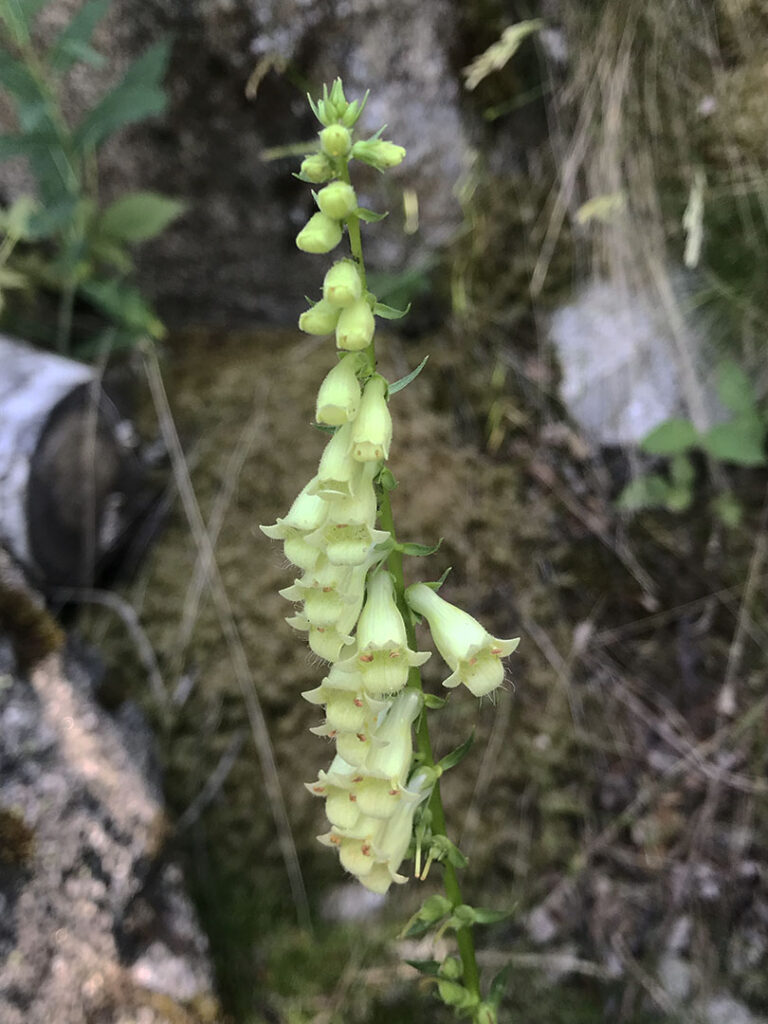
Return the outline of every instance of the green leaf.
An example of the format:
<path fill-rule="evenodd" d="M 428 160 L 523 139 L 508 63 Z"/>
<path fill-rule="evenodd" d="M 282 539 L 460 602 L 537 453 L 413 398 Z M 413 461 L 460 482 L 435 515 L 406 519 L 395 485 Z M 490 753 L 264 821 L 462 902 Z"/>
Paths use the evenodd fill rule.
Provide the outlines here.
<path fill-rule="evenodd" d="M 427 976 L 437 976 L 440 964 L 437 960 L 412 960 L 406 959 L 405 962 Z"/>
<path fill-rule="evenodd" d="M 77 196 L 66 195 L 60 200 L 50 205 L 40 208 L 31 216 L 29 226 L 29 238 L 36 240 L 47 239 L 57 234 L 71 224 L 75 218 L 80 201 Z"/>
<path fill-rule="evenodd" d="M 740 524 L 743 516 L 743 505 L 730 493 L 724 493 L 717 496 L 712 503 L 712 507 L 715 514 L 726 527 L 735 528 Z"/>
<path fill-rule="evenodd" d="M 436 552 L 440 548 L 443 538 L 441 538 L 436 544 L 431 546 L 421 544 L 414 542 L 409 542 L 399 543 L 395 545 L 395 549 L 406 555 L 420 557 L 428 556 Z"/>
<path fill-rule="evenodd" d="M 452 569 L 452 567 L 446 568 L 437 581 L 431 581 L 425 582 L 425 585 L 437 592 L 441 588 Z"/>
<path fill-rule="evenodd" d="M 380 214 L 366 208 L 358 207 L 354 214 L 361 220 L 367 223 L 376 223 L 381 221 L 388 216 L 388 212 Z"/>
<path fill-rule="evenodd" d="M 373 309 L 375 315 L 388 320 L 395 320 L 404 317 L 410 311 L 410 302 L 404 310 L 399 310 L 380 302 L 376 302 Z"/>
<path fill-rule="evenodd" d="M 105 209 L 99 220 L 98 229 L 100 233 L 114 240 L 130 243 L 136 243 L 148 240 L 161 233 L 169 224 L 183 213 L 186 207 L 184 203 L 155 192 L 143 191 L 122 196 Z"/>
<path fill-rule="evenodd" d="M 684 453 L 676 456 L 671 460 L 670 467 L 670 473 L 673 480 L 677 485 L 684 486 L 690 486 L 693 482 L 695 475 L 695 469 L 690 459 Z"/>
<path fill-rule="evenodd" d="M 667 509 L 672 512 L 683 512 L 689 508 L 693 499 L 693 493 L 691 487 L 684 485 L 677 485 L 670 488 L 665 503 Z"/>
<path fill-rule="evenodd" d="M 424 693 L 424 705 L 429 709 L 434 710 L 443 708 L 447 702 L 447 698 L 442 698 L 430 693 Z"/>
<path fill-rule="evenodd" d="M 512 971 L 512 964 L 507 964 L 492 979 L 489 991 L 489 1001 L 497 1010 L 500 1005 L 508 986 Z"/>
<path fill-rule="evenodd" d="M 120 83 L 103 97 L 99 103 L 86 115 L 74 133 L 73 142 L 79 152 L 96 148 L 108 137 L 120 128 L 148 117 L 162 113 L 166 105 L 166 96 L 160 83 L 165 71 L 169 55 L 169 42 L 163 41 L 152 46 L 130 66 Z"/>
<path fill-rule="evenodd" d="M 764 446 L 765 426 L 757 417 L 744 416 L 723 424 L 719 424 L 709 430 L 702 439 L 702 445 L 711 456 L 719 460 L 749 467 L 760 466 L 766 462 Z"/>
<path fill-rule="evenodd" d="M 475 736 L 473 730 L 472 734 L 458 747 L 441 759 L 436 766 L 444 772 L 455 766 L 461 762 L 467 754 L 473 745 Z"/>
<path fill-rule="evenodd" d="M 433 836 L 430 845 L 430 853 L 434 860 L 441 862 L 446 860 L 455 867 L 461 869 L 465 868 L 468 864 L 468 859 L 454 843 L 445 835 L 438 834 Z"/>
<path fill-rule="evenodd" d="M 400 379 L 389 385 L 388 390 L 388 394 L 390 397 L 408 386 L 423 370 L 429 358 L 428 354 L 415 369 Z"/>
<path fill-rule="evenodd" d="M 67 27 L 63 30 L 55 42 L 49 54 L 50 65 L 54 71 L 64 72 L 74 63 L 81 61 L 96 67 L 104 66 L 105 58 L 89 44 L 96 26 L 107 13 L 111 0 L 87 0 L 74 16 Z"/>
<path fill-rule="evenodd" d="M 617 500 L 617 507 L 623 511 L 636 511 L 648 508 L 656 508 L 665 506 L 670 488 L 670 486 L 664 478 L 656 474 L 637 477 L 626 486 Z"/>
<path fill-rule="evenodd" d="M 494 924 L 508 919 L 514 910 L 495 910 L 487 908 L 471 908 L 474 922 L 480 924 Z"/>
<path fill-rule="evenodd" d="M 719 365 L 717 373 L 717 389 L 720 400 L 726 408 L 737 414 L 752 413 L 756 404 L 753 386 L 745 371 L 734 361 L 728 360 Z"/>
<path fill-rule="evenodd" d="M 118 279 L 111 279 L 86 281 L 81 284 L 79 291 L 119 325 L 132 330 L 142 332 L 156 339 L 164 336 L 165 329 L 161 322 L 136 288 Z"/>
<path fill-rule="evenodd" d="M 641 449 L 649 454 L 656 455 L 673 455 L 684 452 L 700 443 L 698 434 L 691 422 L 683 419 L 670 419 L 661 424 L 649 433 L 640 444 Z"/>

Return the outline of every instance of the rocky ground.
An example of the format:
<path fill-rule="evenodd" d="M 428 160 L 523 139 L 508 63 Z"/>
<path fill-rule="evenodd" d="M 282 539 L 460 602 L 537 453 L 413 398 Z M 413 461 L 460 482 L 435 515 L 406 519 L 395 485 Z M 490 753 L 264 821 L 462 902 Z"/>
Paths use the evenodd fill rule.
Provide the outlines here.
<path fill-rule="evenodd" d="M 508 1018 L 569 1024 L 604 1020 L 757 1021 L 766 1010 L 764 934 L 768 903 L 762 850 L 765 837 L 763 603 L 764 551 L 758 542 L 763 482 L 753 473 L 734 481 L 747 506 L 743 528 L 726 532 L 702 514 L 650 516 L 627 525 L 610 504 L 623 466 L 595 458 L 545 401 L 530 401 L 547 393 L 546 366 L 518 352 L 525 373 L 504 373 L 483 351 L 466 352 L 438 337 L 407 344 L 392 337 L 383 345 L 385 373 L 399 377 L 432 352 L 426 372 L 393 400 L 396 516 L 401 537 L 428 542 L 444 537 L 440 551 L 410 571 L 430 579 L 453 566 L 445 591 L 501 635 L 523 635 L 507 687 L 494 705 L 457 693 L 435 721 L 437 749 L 448 750 L 475 728 L 478 742 L 469 758 L 444 783 L 449 819 L 471 861 L 464 883 L 475 902 L 516 908 L 511 921 L 481 935 L 481 959 L 487 973 L 510 959 L 516 967 Z M 195 331 L 175 340 L 163 366 L 198 500 L 216 549 L 218 601 L 210 600 L 200 559 L 206 547 L 178 511 L 129 594 L 156 651 L 170 695 L 171 723 L 162 741 L 166 791 L 178 823 L 176 836 L 214 952 L 222 998 L 237 1021 L 375 1021 L 396 1010 L 399 1020 L 440 1019 L 428 993 L 418 994 L 393 935 L 429 885 L 409 884 L 378 908 L 344 880 L 335 861 L 313 838 L 323 828 L 321 811 L 301 785 L 329 760 L 326 745 L 307 731 L 317 716 L 298 694 L 317 683 L 322 669 L 283 620 L 289 608 L 276 592 L 292 578 L 278 551 L 260 535 L 258 523 L 275 521 L 313 471 L 324 440 L 311 426 L 314 391 L 330 361 L 327 343 L 283 333 L 227 335 Z M 265 784 L 263 736 L 254 727 L 254 697 L 264 713 L 314 921 L 315 939 L 300 927 L 276 832 L 273 794 Z M 113 657 L 128 666 L 133 644 L 100 615 L 91 624 Z M 135 694 L 136 660 L 128 683 Z"/>

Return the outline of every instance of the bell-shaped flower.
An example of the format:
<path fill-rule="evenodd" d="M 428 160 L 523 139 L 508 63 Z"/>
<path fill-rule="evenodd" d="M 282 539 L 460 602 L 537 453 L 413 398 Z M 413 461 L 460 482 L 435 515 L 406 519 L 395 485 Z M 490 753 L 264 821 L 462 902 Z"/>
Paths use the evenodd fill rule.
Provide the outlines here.
<path fill-rule="evenodd" d="M 375 329 L 374 315 L 366 298 L 362 297 L 342 310 L 336 325 L 336 344 L 338 349 L 349 351 L 361 351 L 368 347 L 373 337 Z"/>
<path fill-rule="evenodd" d="M 368 581 L 366 600 L 358 623 L 356 652 L 339 663 L 338 670 L 358 673 L 361 677 L 365 692 L 375 698 L 401 691 L 406 685 L 410 667 L 423 665 L 431 656 L 429 652 L 412 651 L 408 646 L 405 624 L 396 603 L 392 578 L 388 572 L 382 570 L 372 575 Z"/>
<path fill-rule="evenodd" d="M 379 894 L 385 894 L 392 883 L 402 884 L 408 881 L 406 877 L 397 872 L 408 851 L 412 839 L 415 814 L 423 802 L 429 798 L 434 784 L 434 777 L 427 771 L 418 768 L 402 791 L 400 802 L 375 840 L 373 854 L 375 860 L 374 867 L 359 879 L 365 887 Z"/>
<path fill-rule="evenodd" d="M 354 640 L 350 634 L 356 623 L 359 613 L 359 607 L 355 605 L 346 606 L 334 624 L 329 626 L 317 626 L 311 623 L 303 613 L 287 618 L 285 622 L 298 631 L 308 633 L 308 641 L 310 649 L 321 659 L 331 662 L 338 661 L 342 650 L 345 646 L 353 644 Z"/>
<path fill-rule="evenodd" d="M 261 531 L 271 539 L 283 540 L 286 558 L 293 564 L 306 571 L 316 563 L 319 553 L 317 546 L 306 544 L 306 536 L 315 533 L 328 517 L 328 505 L 315 492 L 316 478 L 313 478 L 302 490 L 294 501 L 287 515 L 283 518 L 278 518 L 275 524 L 260 526 Z"/>
<path fill-rule="evenodd" d="M 383 377 L 374 374 L 365 385 L 359 411 L 352 428 L 352 455 L 355 460 L 363 462 L 378 461 L 388 458 L 392 435 L 392 421 L 386 398 L 387 382 Z"/>
<path fill-rule="evenodd" d="M 348 129 L 340 124 L 332 124 L 319 132 L 321 147 L 324 153 L 333 158 L 345 156 L 349 153 L 352 147 L 352 142 L 351 135 Z"/>
<path fill-rule="evenodd" d="M 302 161 L 300 169 L 300 176 L 305 180 L 314 183 L 321 183 L 327 181 L 334 176 L 335 172 L 334 168 L 327 156 L 321 153 L 316 153 L 308 156 Z"/>
<path fill-rule="evenodd" d="M 423 699 L 421 692 L 415 689 L 409 689 L 400 694 L 394 701 L 382 721 L 376 727 L 373 737 L 373 746 L 366 762 L 366 774 L 374 775 L 401 785 L 407 776 L 413 758 L 412 745 L 412 724 L 422 709 Z"/>
<path fill-rule="evenodd" d="M 358 821 L 361 813 L 354 798 L 350 799 L 353 785 L 352 778 L 357 777 L 358 769 L 350 765 L 337 755 L 332 762 L 328 772 L 320 771 L 315 782 L 304 784 L 308 791 L 314 795 L 324 797 L 326 815 L 331 824 L 340 829 L 353 828 Z"/>
<path fill-rule="evenodd" d="M 356 493 L 361 477 L 358 464 L 351 456 L 351 423 L 346 423 L 338 428 L 326 446 L 321 457 L 314 483 L 314 493 L 325 499 L 332 499 L 351 496 Z"/>
<path fill-rule="evenodd" d="M 323 627 L 333 626 L 350 615 L 352 608 L 356 612 L 355 621 L 362 607 L 365 589 L 365 577 L 371 562 L 365 562 L 355 566 L 334 565 L 321 552 L 314 567 L 291 586 L 279 591 L 280 595 L 291 601 L 303 602 L 303 615 L 311 625 Z"/>
<path fill-rule="evenodd" d="M 384 171 L 400 164 L 406 156 L 406 149 L 389 141 L 374 138 L 367 140 L 358 140 L 352 147 L 352 157 L 373 166 L 380 171 Z"/>
<path fill-rule="evenodd" d="M 317 202 L 320 210 L 328 216 L 338 220 L 342 220 L 354 212 L 358 206 L 357 198 L 354 190 L 351 185 L 341 181 L 334 181 L 319 191 L 317 195 Z"/>
<path fill-rule="evenodd" d="M 389 532 L 375 529 L 376 513 L 376 495 L 373 481 L 376 471 L 376 465 L 355 463 L 362 470 L 355 482 L 356 490 L 354 496 L 327 500 L 328 516 L 322 527 L 307 537 L 307 542 L 321 549 L 330 562 L 340 565 L 358 565 L 370 559 L 373 564 L 376 546 L 385 543 L 390 537 Z"/>
<path fill-rule="evenodd" d="M 320 212 L 316 212 L 310 219 L 296 237 L 296 244 L 299 249 L 307 253 L 320 254 L 329 252 L 340 243 L 342 235 L 342 224 Z"/>
<path fill-rule="evenodd" d="M 341 864 L 347 871 L 361 879 L 372 871 L 376 862 L 374 852 L 376 842 L 383 831 L 385 824 L 381 819 L 370 819 L 361 814 L 354 826 L 347 829 L 332 828 L 330 832 L 317 838 L 321 843 L 338 850 Z"/>
<path fill-rule="evenodd" d="M 322 336 L 334 333 L 340 313 L 340 309 L 324 299 L 322 299 L 300 315 L 298 323 L 300 330 L 311 335 Z"/>
<path fill-rule="evenodd" d="M 444 600 L 430 587 L 423 583 L 416 583 L 406 590 L 406 601 L 413 610 L 427 619 L 436 646 L 441 655 L 452 670 L 452 674 L 443 682 L 444 686 L 451 688 L 463 683 L 476 696 L 480 697 L 493 691 L 503 682 L 504 668 L 500 659 L 512 653 L 519 645 L 519 638 L 505 640 L 492 637 L 477 620 L 464 611 Z"/>
<path fill-rule="evenodd" d="M 352 260 L 344 259 L 333 264 L 326 273 L 323 284 L 323 297 L 325 301 L 341 309 L 351 306 L 362 296 L 362 281 L 356 265 Z"/>
<path fill-rule="evenodd" d="M 354 354 L 349 354 L 341 358 L 325 377 L 318 392 L 316 403 L 316 422 L 332 426 L 341 426 L 357 417 L 361 399 L 361 389 L 357 374 L 361 357 Z"/>

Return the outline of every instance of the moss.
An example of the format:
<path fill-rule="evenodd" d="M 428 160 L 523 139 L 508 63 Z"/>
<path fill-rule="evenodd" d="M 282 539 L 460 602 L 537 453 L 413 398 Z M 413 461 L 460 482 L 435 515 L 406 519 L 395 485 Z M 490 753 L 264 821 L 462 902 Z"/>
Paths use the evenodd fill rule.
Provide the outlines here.
<path fill-rule="evenodd" d="M 25 591 L 0 580 L 0 627 L 9 638 L 13 646 L 19 666 L 22 671 L 27 671 L 48 655 L 61 649 L 64 643 L 64 634 L 44 607 L 42 607 Z"/>
<path fill-rule="evenodd" d="M 33 830 L 27 825 L 22 814 L 14 808 L 0 807 L 0 863 L 13 867 L 22 867 L 26 865 L 32 860 L 35 850 L 35 838 Z"/>

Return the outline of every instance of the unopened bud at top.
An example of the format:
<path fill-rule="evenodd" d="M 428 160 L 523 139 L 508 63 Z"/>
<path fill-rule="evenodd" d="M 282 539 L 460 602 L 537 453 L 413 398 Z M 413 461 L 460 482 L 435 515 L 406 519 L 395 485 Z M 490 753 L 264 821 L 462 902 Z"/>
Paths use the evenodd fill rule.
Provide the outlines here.
<path fill-rule="evenodd" d="M 325 301 L 339 308 L 346 308 L 360 299 L 362 292 L 362 284 L 359 272 L 354 262 L 350 260 L 342 260 L 335 263 L 326 273 L 323 284 L 323 296 Z"/>
<path fill-rule="evenodd" d="M 351 154 L 353 158 L 360 160 L 381 171 L 392 168 L 400 164 L 406 156 L 406 149 L 389 141 L 378 139 L 358 140 L 352 148 Z"/>
<path fill-rule="evenodd" d="M 321 183 L 327 181 L 333 177 L 335 173 L 334 168 L 325 154 L 317 153 L 306 157 L 302 162 L 300 169 L 300 174 L 304 179 L 313 183 Z"/>
<path fill-rule="evenodd" d="M 299 249 L 309 253 L 320 254 L 329 252 L 341 241 L 342 233 L 342 228 L 339 222 L 318 211 L 313 215 L 296 237 L 296 244 Z"/>
<path fill-rule="evenodd" d="M 316 403 L 316 422 L 332 426 L 340 426 L 356 417 L 360 405 L 361 389 L 356 373 L 357 365 L 361 357 L 351 353 L 343 358 L 329 372 L 320 386 Z"/>
<path fill-rule="evenodd" d="M 323 152 L 328 156 L 334 158 L 346 156 L 352 148 L 352 140 L 349 130 L 341 124 L 332 124 L 320 131 L 319 135 Z"/>
<path fill-rule="evenodd" d="M 358 205 L 356 194 L 351 185 L 341 181 L 334 181 L 317 193 L 317 200 L 320 210 L 328 216 L 338 220 L 344 219 L 356 210 Z"/>

